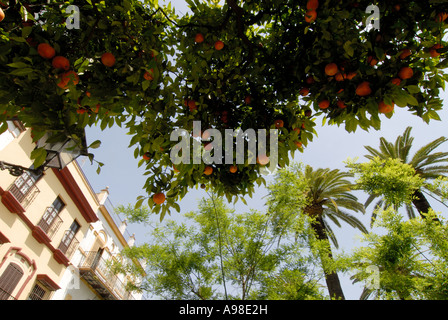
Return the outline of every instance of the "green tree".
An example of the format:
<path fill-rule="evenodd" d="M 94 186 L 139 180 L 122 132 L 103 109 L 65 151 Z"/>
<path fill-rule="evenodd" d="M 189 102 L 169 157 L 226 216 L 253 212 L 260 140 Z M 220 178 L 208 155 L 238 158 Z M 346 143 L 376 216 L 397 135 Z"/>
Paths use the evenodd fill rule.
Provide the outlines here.
<path fill-rule="evenodd" d="M 305 193 L 307 201 L 306 205 L 300 206 L 293 205 L 297 200 L 294 194 L 289 195 L 286 193 L 281 197 L 277 197 L 271 191 L 271 206 L 276 205 L 292 206 L 297 213 L 302 212 L 306 215 L 311 218 L 311 226 L 315 236 L 323 245 L 321 255 L 320 253 L 327 286 L 331 298 L 344 299 L 344 295 L 339 278 L 332 265 L 333 260 L 333 254 L 331 248 L 330 239 L 337 248 L 338 242 L 328 222 L 331 221 L 339 227 L 341 226 L 340 221 L 343 221 L 367 234 L 367 230 L 360 220 L 345 210 L 349 210 L 358 213 L 364 213 L 364 207 L 351 192 L 354 185 L 349 180 L 353 175 L 339 170 L 321 169 L 314 170 L 311 166 L 306 166 L 303 171 L 299 165 L 290 169 L 285 169 L 279 172 L 276 177 L 275 184 L 277 190 L 289 186 L 290 180 L 304 181 L 307 186 Z M 300 218 L 300 214 L 292 218 Z"/>
<path fill-rule="evenodd" d="M 403 134 L 397 137 L 395 143 L 387 141 L 384 137 L 380 138 L 380 145 L 378 149 L 368 146 L 365 147 L 370 154 L 365 156 L 368 159 L 373 160 L 377 157 L 384 160 L 393 159 L 397 159 L 403 163 L 409 165 L 417 176 L 425 181 L 419 188 L 415 188 L 412 195 L 412 204 L 409 202 L 405 205 L 409 217 L 414 219 L 415 213 L 412 205 L 413 204 L 416 208 L 421 216 L 423 216 L 428 213 L 431 207 L 424 193 L 430 191 L 427 187 L 433 180 L 439 177 L 444 176 L 448 173 L 448 152 L 435 152 L 436 149 L 448 140 L 447 138 L 441 137 L 427 144 L 419 149 L 411 156 L 410 152 L 414 138 L 410 136 L 412 128 L 408 126 Z M 367 206 L 380 195 L 377 193 L 371 193 L 365 204 Z M 386 207 L 392 204 L 391 201 L 380 199 L 376 205 L 377 206 L 385 205 Z M 432 188 L 433 193 L 440 194 L 436 189 Z"/>
<path fill-rule="evenodd" d="M 229 175 L 229 165 L 214 164 L 212 175 L 204 175 L 205 164 L 181 164 L 174 169 L 169 153 L 178 142 L 170 140 L 171 133 L 180 127 L 191 144 L 196 139 L 190 135 L 194 120 L 201 121 L 202 127 L 219 129 L 223 137 L 226 129 L 274 129 L 279 122 L 278 164 L 283 167 L 288 164 L 290 155 L 308 145 L 316 135 L 314 120 L 321 114 L 329 124 L 344 124 L 347 131 L 352 132 L 358 129 L 381 128 L 380 103 L 407 108 L 427 122 L 439 118 L 437 112 L 443 107 L 439 94 L 447 77 L 445 73 L 447 44 L 443 39 L 448 25 L 444 15 L 446 1 L 408 1 L 401 6 L 389 1 L 356 0 L 342 2 L 334 0 L 320 1 L 314 21 L 307 21 L 307 0 L 256 1 L 226 0 L 222 6 L 215 1 L 186 0 L 192 13 L 176 17 L 170 5 L 160 6 L 156 0 L 78 0 L 56 1 L 44 4 L 38 0 L 19 1 L 11 0 L 0 3 L 6 16 L 0 23 L 0 129 L 7 130 L 6 120 L 19 119 L 32 130 L 35 141 L 50 132 L 52 142 L 65 141 L 68 136 L 80 142 L 80 136 L 86 127 L 96 125 L 103 129 L 114 125 L 125 126 L 131 138 L 130 146 L 148 178 L 144 185 L 145 194 L 138 198 L 139 205 L 144 201 L 162 217 L 171 209 L 179 210 L 178 202 L 190 188 L 203 184 L 213 188 L 218 195 L 230 198 L 253 194 L 255 185 L 265 182 L 260 164 L 238 163 L 238 174 Z M 43 42 L 55 48 L 55 54 L 69 59 L 72 80 L 67 87 L 59 85 L 66 71 L 53 67 L 52 60 L 41 56 L 37 46 Z M 380 11 L 381 28 L 367 31 L 365 26 L 370 14 L 365 9 L 374 3 Z M 67 19 L 71 19 L 69 4 L 79 7 L 79 29 L 68 29 Z M 113 53 L 117 62 L 112 66 L 105 66 L 100 59 L 105 52 Z M 44 150 L 33 153 L 36 167 L 45 159 Z M 153 203 L 153 195 L 163 192 L 167 200 L 162 204 Z M 336 67 L 333 74 L 326 71 L 328 65 Z M 199 32 L 205 41 L 196 41 Z M 329 108 L 320 108 L 322 100 Z M 356 89 L 363 86 L 363 93 Z"/>
<path fill-rule="evenodd" d="M 127 249 L 122 253 L 129 257 L 146 260 L 147 266 L 147 278 L 140 288 L 157 296 L 169 299 L 323 299 L 317 278 L 319 274 L 314 274 L 312 268 L 314 257 L 308 249 L 307 238 L 294 239 L 294 232 L 305 233 L 306 226 L 303 222 L 288 226 L 289 230 L 278 231 L 273 225 L 272 215 L 253 210 L 247 213 L 238 214 L 226 207 L 222 199 L 214 197 L 200 202 L 197 212 L 191 212 L 185 215 L 185 223 L 166 221 L 154 227 L 150 236 L 151 242 L 141 246 Z M 132 219 L 134 208 L 121 208 L 121 212 L 126 212 Z M 116 266 L 116 271 L 131 272 L 126 266 Z M 137 221 L 142 221 L 142 210 L 136 213 Z M 285 236 L 280 242 L 280 234 Z M 278 280 L 274 285 L 273 278 Z"/>
<path fill-rule="evenodd" d="M 372 232 L 364 236 L 363 242 L 367 244 L 354 250 L 351 256 L 351 265 L 356 272 L 353 278 L 366 284 L 360 299 L 366 299 L 373 296 L 377 299 L 396 299 L 407 300 L 411 299 L 426 300 L 448 300 L 448 280 L 447 255 L 448 243 L 446 235 L 448 230 L 446 221 L 442 219 L 441 223 L 425 218 L 419 217 L 403 222 L 403 217 L 390 206 L 388 209 L 377 208 L 378 214 L 374 226 L 383 229 L 381 233 Z M 431 209 L 428 216 L 435 218 L 435 214 Z M 376 269 L 377 273 L 371 273 Z"/>

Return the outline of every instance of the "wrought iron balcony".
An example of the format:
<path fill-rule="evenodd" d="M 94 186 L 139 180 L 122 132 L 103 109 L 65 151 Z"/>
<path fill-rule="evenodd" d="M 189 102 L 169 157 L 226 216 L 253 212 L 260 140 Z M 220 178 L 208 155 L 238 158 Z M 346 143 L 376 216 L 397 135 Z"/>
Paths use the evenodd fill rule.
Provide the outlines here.
<path fill-rule="evenodd" d="M 35 184 L 25 187 L 18 187 L 16 182 L 10 186 L 8 190 L 17 200 L 22 206 L 26 210 L 32 202 L 37 196 L 40 192 L 40 191 Z M 21 177 L 20 176 L 16 181 L 23 178 Z"/>
<path fill-rule="evenodd" d="M 100 253 L 96 251 L 90 251 L 83 257 L 79 265 L 79 271 L 81 276 L 96 290 L 98 294 L 106 300 L 130 300 L 134 299 L 131 293 L 127 292 L 124 284 L 111 270 L 106 260 L 102 258 Z"/>
<path fill-rule="evenodd" d="M 71 258 L 78 247 L 79 245 L 79 241 L 75 238 L 72 230 L 67 230 L 64 235 L 58 247 L 58 248 L 68 259 L 72 259 Z"/>
<path fill-rule="evenodd" d="M 49 239 L 52 239 L 54 235 L 58 230 L 63 221 L 59 216 L 59 215 L 52 217 L 48 215 L 49 210 L 53 208 L 49 207 L 48 207 L 41 219 L 38 223 L 37 225 L 46 233 Z"/>

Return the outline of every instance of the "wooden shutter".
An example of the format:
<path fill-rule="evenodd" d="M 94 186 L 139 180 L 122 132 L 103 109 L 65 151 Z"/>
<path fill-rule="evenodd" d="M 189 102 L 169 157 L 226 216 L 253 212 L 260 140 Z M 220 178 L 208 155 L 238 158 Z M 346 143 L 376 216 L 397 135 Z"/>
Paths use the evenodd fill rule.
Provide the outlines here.
<path fill-rule="evenodd" d="M 23 271 L 21 269 L 18 265 L 14 263 L 10 263 L 3 273 L 0 277 L 0 300 L 7 300 L 11 298 L 13 292 L 23 275 Z"/>

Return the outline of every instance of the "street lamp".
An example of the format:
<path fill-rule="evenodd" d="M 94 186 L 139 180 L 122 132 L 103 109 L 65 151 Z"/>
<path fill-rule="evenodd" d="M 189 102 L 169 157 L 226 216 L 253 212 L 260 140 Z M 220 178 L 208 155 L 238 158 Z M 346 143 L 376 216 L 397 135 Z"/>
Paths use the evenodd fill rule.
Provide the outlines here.
<path fill-rule="evenodd" d="M 40 139 L 37 142 L 36 148 L 43 148 L 46 150 L 47 154 L 45 161 L 40 167 L 33 169 L 0 161 L 0 169 L 3 170 L 7 169 L 12 176 L 21 176 L 24 171 L 29 171 L 37 175 L 41 174 L 45 168 L 50 168 L 63 169 L 70 163 L 80 156 L 87 156 L 88 154 L 85 133 L 83 130 L 81 137 L 81 145 L 80 145 L 72 139 L 68 138 L 62 142 L 47 142 L 47 140 L 51 141 L 52 134 L 47 133 Z"/>

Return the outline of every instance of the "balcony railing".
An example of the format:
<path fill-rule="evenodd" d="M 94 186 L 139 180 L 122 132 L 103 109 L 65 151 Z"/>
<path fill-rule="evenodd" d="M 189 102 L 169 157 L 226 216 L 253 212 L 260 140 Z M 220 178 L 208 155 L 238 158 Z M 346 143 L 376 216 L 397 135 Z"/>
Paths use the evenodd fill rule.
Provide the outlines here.
<path fill-rule="evenodd" d="M 27 209 L 32 202 L 37 196 L 40 192 L 36 185 L 33 185 L 28 188 L 19 188 L 14 182 L 9 188 L 8 190 L 20 203 L 24 209 Z"/>
<path fill-rule="evenodd" d="M 38 225 L 47 235 L 50 239 L 52 239 L 54 235 L 58 230 L 63 221 L 59 216 L 56 216 L 51 219 L 49 219 L 44 213 L 44 215 L 39 222 Z M 47 212 L 51 207 L 50 207 L 45 211 Z"/>
<path fill-rule="evenodd" d="M 102 258 L 98 252 L 94 251 L 86 252 L 86 256 L 83 257 L 79 265 L 80 272 L 84 275 L 84 279 L 90 283 L 92 287 L 97 288 L 98 293 L 104 298 L 108 300 L 133 300 L 133 295 L 126 291 L 125 285 L 123 283 L 111 270 L 106 260 Z"/>
<path fill-rule="evenodd" d="M 72 259 L 71 258 L 78 247 L 79 246 L 79 242 L 73 235 L 73 231 L 71 230 L 67 230 L 64 235 L 61 242 L 58 247 L 58 248 L 68 259 Z"/>

